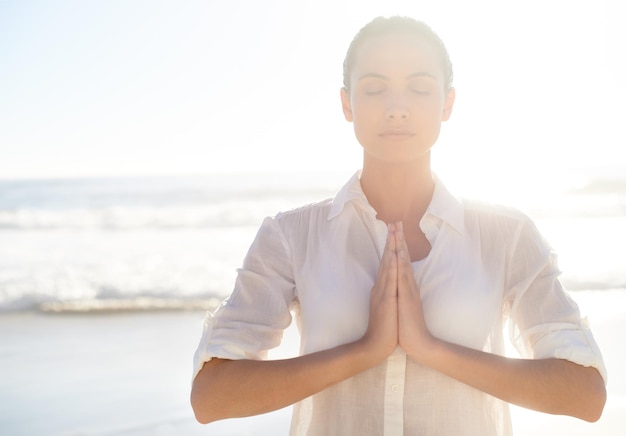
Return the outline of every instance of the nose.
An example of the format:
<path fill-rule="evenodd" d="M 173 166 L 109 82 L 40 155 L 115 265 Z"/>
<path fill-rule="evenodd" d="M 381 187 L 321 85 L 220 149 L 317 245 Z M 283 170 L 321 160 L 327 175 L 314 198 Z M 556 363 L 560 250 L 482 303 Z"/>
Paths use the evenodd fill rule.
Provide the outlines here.
<path fill-rule="evenodd" d="M 409 116 L 409 112 L 408 107 L 406 103 L 403 98 L 396 97 L 389 100 L 387 107 L 386 114 L 386 118 L 391 121 L 392 120 L 406 120 Z"/>

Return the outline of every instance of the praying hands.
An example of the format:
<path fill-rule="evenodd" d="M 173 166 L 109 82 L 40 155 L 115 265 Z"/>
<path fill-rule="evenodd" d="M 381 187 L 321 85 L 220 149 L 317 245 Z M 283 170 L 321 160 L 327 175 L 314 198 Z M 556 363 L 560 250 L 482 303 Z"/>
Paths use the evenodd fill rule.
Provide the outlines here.
<path fill-rule="evenodd" d="M 378 273 L 377 279 L 371 292 L 370 319 L 367 331 L 363 339 L 371 347 L 373 359 L 381 361 L 393 352 L 398 345 L 404 350 L 406 354 L 418 362 L 425 363 L 429 351 L 436 340 L 427 329 L 424 319 L 420 293 L 414 277 L 407 244 L 405 238 L 402 223 L 388 224 L 388 236 Z"/>

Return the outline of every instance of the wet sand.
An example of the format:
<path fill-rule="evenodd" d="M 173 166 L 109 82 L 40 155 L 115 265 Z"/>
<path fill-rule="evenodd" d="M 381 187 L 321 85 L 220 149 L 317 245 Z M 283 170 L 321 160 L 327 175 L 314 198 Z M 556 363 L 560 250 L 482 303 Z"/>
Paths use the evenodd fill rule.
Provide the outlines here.
<path fill-rule="evenodd" d="M 16 436 L 37 434 L 62 435 L 274 435 L 288 434 L 290 408 L 257 417 L 222 421 L 204 426 L 195 422 L 188 400 L 192 367 L 192 356 L 200 336 L 203 311 L 175 311 L 167 312 L 74 315 L 31 313 L 0 314 L 0 427 L 2 433 Z M 609 396 L 603 417 L 598 423 L 590 424 L 573 418 L 554 416 L 513 408 L 514 429 L 517 436 L 579 435 L 622 436 L 626 423 L 626 349 L 622 333 L 626 330 L 626 290 L 595 292 L 577 292 L 572 294 L 589 318 L 593 332 L 603 352 L 609 374 L 608 392 Z M 292 328 L 286 334 L 283 346 L 271 354 L 277 358 L 293 355 L 297 349 L 297 335 Z"/>

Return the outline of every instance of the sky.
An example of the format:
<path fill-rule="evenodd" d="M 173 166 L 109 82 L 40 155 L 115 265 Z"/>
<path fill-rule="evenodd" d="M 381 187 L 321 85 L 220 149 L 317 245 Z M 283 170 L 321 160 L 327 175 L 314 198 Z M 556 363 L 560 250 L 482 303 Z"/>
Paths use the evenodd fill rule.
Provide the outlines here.
<path fill-rule="evenodd" d="M 377 15 L 408 15 L 427 22 L 445 41 L 453 63 L 457 98 L 451 120 L 446 123 L 432 156 L 436 170 L 459 183 L 470 178 L 486 185 L 530 176 L 557 177 L 564 171 L 621 165 L 626 155 L 625 112 L 626 32 L 621 22 L 619 0 L 437 1 L 345 1 L 239 0 L 231 1 L 151 0 L 67 1 L 0 0 L 0 178 L 40 178 L 203 173 L 236 171 L 323 170 L 352 171 L 361 165 L 361 150 L 350 125 L 343 118 L 339 98 L 343 57 L 355 32 Z"/>

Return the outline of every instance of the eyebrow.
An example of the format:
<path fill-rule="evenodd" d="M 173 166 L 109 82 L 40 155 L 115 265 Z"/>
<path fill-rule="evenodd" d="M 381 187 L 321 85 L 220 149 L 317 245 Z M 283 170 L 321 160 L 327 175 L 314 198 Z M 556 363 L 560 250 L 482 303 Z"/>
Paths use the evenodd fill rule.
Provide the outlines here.
<path fill-rule="evenodd" d="M 427 72 L 418 72 L 411 74 L 406 77 L 407 80 L 420 77 L 427 77 L 431 78 L 435 80 L 437 79 L 435 75 L 431 73 Z M 386 80 L 390 79 L 386 76 L 378 73 L 366 73 L 359 77 L 357 81 L 359 81 L 368 78 L 376 78 Z"/>

